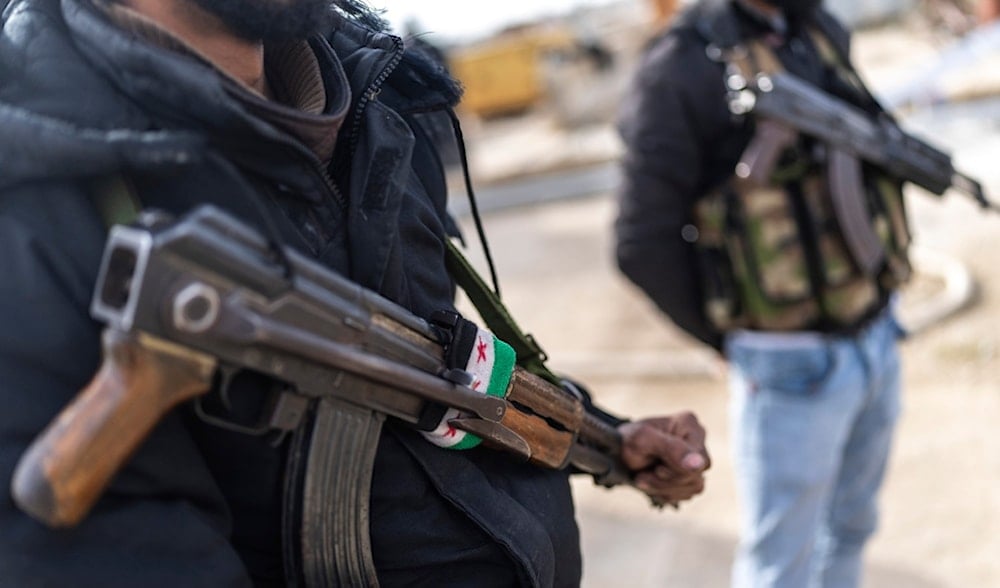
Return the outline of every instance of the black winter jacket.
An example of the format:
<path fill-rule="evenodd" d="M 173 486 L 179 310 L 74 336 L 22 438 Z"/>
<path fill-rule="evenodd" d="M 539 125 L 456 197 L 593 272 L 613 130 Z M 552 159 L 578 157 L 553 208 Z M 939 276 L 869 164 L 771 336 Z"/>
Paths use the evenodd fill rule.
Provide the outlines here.
<path fill-rule="evenodd" d="M 619 129 L 626 151 L 622 162 L 624 182 L 619 194 L 619 214 L 616 220 L 617 258 L 620 270 L 683 330 L 719 351 L 724 335 L 714 330 L 704 315 L 693 246 L 682 238 L 682 229 L 691 222 L 692 207 L 697 200 L 731 177 L 734 168 L 752 135 L 752 121 L 731 116 L 726 101 L 724 64 L 709 58 L 705 50 L 710 45 L 729 47 L 772 32 L 765 24 L 745 13 L 733 0 L 702 0 L 681 16 L 676 24 L 649 43 L 620 111 Z M 821 88 L 838 94 L 842 93 L 806 32 L 797 29 L 775 53 L 789 71 Z M 817 24 L 846 62 L 849 51 L 849 35 L 830 15 L 820 12 Z M 842 96 L 857 103 L 859 96 Z"/>
<path fill-rule="evenodd" d="M 86 0 L 14 0 L 4 13 L 0 47 L 0 479 L 0 587 L 203 587 L 283 585 L 281 538 L 281 494 L 287 445 L 224 431 L 201 422 L 188 407 L 174 411 L 158 427 L 116 479 L 89 518 L 74 530 L 47 530 L 16 509 L 8 493 L 13 466 L 30 441 L 89 380 L 99 364 L 99 326 L 87 312 L 106 231 L 91 196 L 105 178 L 126 178 L 144 205 L 179 214 L 202 202 L 214 203 L 258 226 L 266 213 L 287 243 L 423 316 L 452 305 L 453 285 L 445 270 L 443 247 L 451 223 L 445 211 L 445 183 L 439 160 L 413 116 L 446 108 L 455 100 L 447 85 L 423 74 L 403 56 L 400 40 L 340 19 L 328 35 L 309 40 L 328 77 L 342 67 L 353 93 L 352 111 L 340 133 L 328 183 L 315 157 L 295 139 L 251 115 L 228 94 L 225 80 L 205 63 L 153 47 L 114 27 Z M 572 586 L 580 581 L 579 545 L 567 475 L 523 465 L 486 449 L 452 453 L 432 446 L 406 427 L 389 424 L 380 441 L 371 499 L 371 535 L 376 566 L 383 585 Z M 245 375 L 234 411 L 253 412 L 270 383 Z"/>

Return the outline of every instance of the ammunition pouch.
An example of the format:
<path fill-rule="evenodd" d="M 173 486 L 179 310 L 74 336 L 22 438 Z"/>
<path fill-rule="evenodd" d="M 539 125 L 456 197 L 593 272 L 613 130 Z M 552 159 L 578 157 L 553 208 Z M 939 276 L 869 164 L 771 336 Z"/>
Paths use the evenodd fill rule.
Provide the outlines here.
<path fill-rule="evenodd" d="M 908 280 L 910 268 L 906 253 L 910 238 L 903 207 L 900 183 L 880 176 L 859 186 L 871 225 L 885 254 L 877 268 L 865 269 L 846 241 L 849 229 L 833 208 L 828 168 L 812 164 L 806 173 L 786 182 L 761 185 L 735 178 L 697 202 L 694 212 L 695 225 L 698 230 L 694 243 L 708 321 L 719 331 L 741 328 L 765 330 L 836 329 L 853 327 L 883 303 L 885 293 Z"/>
<path fill-rule="evenodd" d="M 730 179 L 697 202 L 692 213 L 697 235 L 692 241 L 696 253 L 707 320 L 719 332 L 739 328 L 766 330 L 838 330 L 854 328 L 884 304 L 887 292 L 907 281 L 911 271 L 906 252 L 911 240 L 902 195 L 902 182 L 829 145 L 820 144 L 795 129 L 753 114 L 745 92 L 747 81 L 785 69 L 771 49 L 755 39 L 744 46 L 735 46 L 709 55 L 725 64 L 730 110 L 733 117 L 753 116 L 755 131 Z M 811 31 L 822 58 L 848 86 L 856 89 L 860 96 L 867 92 L 859 78 L 819 30 Z"/>

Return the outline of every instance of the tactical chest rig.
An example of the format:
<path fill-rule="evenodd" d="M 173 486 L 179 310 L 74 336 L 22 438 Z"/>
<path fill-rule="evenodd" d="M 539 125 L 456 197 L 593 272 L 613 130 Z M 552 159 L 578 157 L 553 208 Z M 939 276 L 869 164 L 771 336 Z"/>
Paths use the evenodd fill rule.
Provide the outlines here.
<path fill-rule="evenodd" d="M 907 280 L 911 272 L 906 253 L 910 239 L 900 182 L 852 156 L 753 110 L 757 92 L 766 92 L 773 76 L 790 77 L 773 51 L 758 39 L 724 49 L 709 44 L 709 57 L 724 63 L 729 109 L 736 118 L 750 117 L 754 133 L 728 181 L 696 203 L 693 216 L 697 233 L 692 240 L 698 257 L 707 319 L 720 331 L 741 328 L 765 330 L 848 330 L 861 324 L 884 304 L 887 294 Z M 810 35 L 825 65 L 859 95 L 868 95 L 861 81 L 824 35 L 813 29 Z"/>

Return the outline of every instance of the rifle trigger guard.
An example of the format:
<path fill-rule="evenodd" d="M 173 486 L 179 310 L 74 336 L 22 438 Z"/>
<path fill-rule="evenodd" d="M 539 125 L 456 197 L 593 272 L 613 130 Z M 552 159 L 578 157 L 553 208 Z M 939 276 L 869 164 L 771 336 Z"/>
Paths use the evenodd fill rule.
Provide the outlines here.
<path fill-rule="evenodd" d="M 259 425 L 255 427 L 248 426 L 227 420 L 211 414 L 205 410 L 203 403 L 203 397 L 199 395 L 193 402 L 195 414 L 201 421 L 224 430 L 241 434 L 252 436 L 262 436 L 268 433 L 270 429 L 267 425 Z"/>
<path fill-rule="evenodd" d="M 203 404 L 203 395 L 194 399 L 194 410 L 197 417 L 205 423 L 228 431 L 251 436 L 263 436 L 274 430 L 279 434 L 275 440 L 275 447 L 283 440 L 286 434 L 298 428 L 310 408 L 310 399 L 288 388 L 280 392 L 264 407 L 261 420 L 255 425 L 245 425 L 210 413 Z M 232 378 L 238 370 L 232 370 L 223 381 L 223 385 L 220 391 L 223 407 L 227 411 L 232 411 L 232 406 L 228 396 L 228 388 Z"/>

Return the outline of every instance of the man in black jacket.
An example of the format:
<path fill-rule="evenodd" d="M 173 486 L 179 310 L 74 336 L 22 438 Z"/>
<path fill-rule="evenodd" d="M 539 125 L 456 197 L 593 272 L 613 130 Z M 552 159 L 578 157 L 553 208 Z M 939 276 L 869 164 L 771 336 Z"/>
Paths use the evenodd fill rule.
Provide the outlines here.
<path fill-rule="evenodd" d="M 771 122 L 753 113 L 751 82 L 780 74 L 797 78 L 876 117 L 885 116 L 850 64 L 847 32 L 812 0 L 703 0 L 686 12 L 673 27 L 650 43 L 621 112 L 620 129 L 626 148 L 617 230 L 617 252 L 620 269 L 685 332 L 723 353 L 730 365 L 733 442 L 743 510 L 742 539 L 733 575 L 734 586 L 745 588 L 858 585 L 862 547 L 875 528 L 877 491 L 881 484 L 899 406 L 898 328 L 889 309 L 894 290 L 908 277 L 906 221 L 897 180 L 865 165 L 855 189 L 870 220 L 839 218 L 832 209 L 827 146 L 795 132 L 760 176 L 762 146 L 774 145 Z M 884 256 L 873 267 L 860 264 L 845 245 L 845 228 L 873 228 Z"/>
<path fill-rule="evenodd" d="M 449 451 L 428 443 L 417 431 L 390 422 L 380 437 L 370 500 L 370 527 L 351 537 L 326 537 L 318 547 L 295 542 L 296 481 L 286 480 L 290 440 L 250 436 L 211 425 L 185 405 L 163 420 L 112 483 L 88 518 L 73 529 L 51 531 L 17 510 L 7 493 L 13 467 L 29 443 L 91 377 L 98 366 L 100 326 L 87 311 L 110 218 L 96 206 L 110 193 L 177 216 L 204 202 L 218 206 L 422 317 L 453 306 L 454 285 L 445 268 L 445 242 L 456 230 L 445 209 L 445 182 L 439 161 L 415 114 L 447 113 L 457 100 L 455 85 L 403 51 L 401 40 L 379 31 L 381 24 L 362 4 L 341 0 L 334 11 L 325 0 L 12 0 L 4 9 L 0 39 L 0 387 L 0 586 L 198 587 L 302 585 L 304 549 L 313 561 L 328 558 L 324 545 L 369 544 L 378 580 L 382 585 L 573 586 L 582 572 L 567 472 L 542 470 L 489 450 Z M 701 491 L 706 459 L 703 430 L 691 415 L 623 423 L 624 458 L 640 488 L 663 501 L 683 501 Z M 244 372 L 231 381 L 227 420 L 252 422 L 275 387 L 264 377 Z"/>

